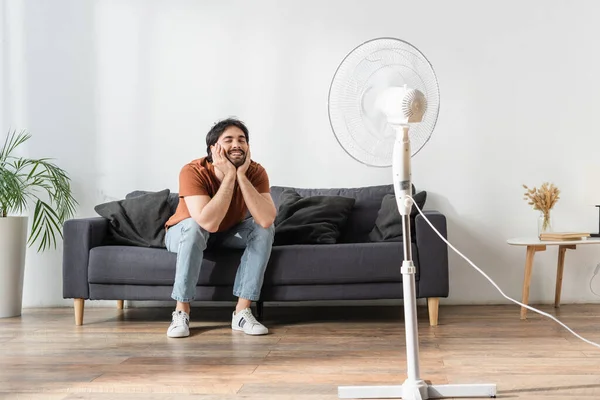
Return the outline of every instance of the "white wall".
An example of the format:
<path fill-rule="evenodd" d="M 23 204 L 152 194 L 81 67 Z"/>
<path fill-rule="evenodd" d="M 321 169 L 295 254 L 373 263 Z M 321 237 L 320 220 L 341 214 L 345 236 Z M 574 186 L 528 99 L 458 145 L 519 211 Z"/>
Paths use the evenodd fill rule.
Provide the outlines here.
<path fill-rule="evenodd" d="M 3 2 L 2 95 L 1 129 L 28 129 L 34 136 L 26 150 L 29 155 L 55 157 L 60 165 L 70 172 L 80 206 L 78 216 L 92 216 L 95 203 L 122 197 L 132 189 L 177 189 L 177 172 L 186 161 L 205 155 L 204 136 L 213 122 L 233 114 L 249 124 L 253 157 L 267 168 L 272 184 L 305 187 L 346 187 L 390 183 L 391 170 L 365 167 L 346 155 L 329 128 L 326 103 L 330 80 L 341 59 L 355 46 L 369 39 L 382 36 L 398 37 L 414 44 L 428 57 L 437 72 L 441 93 L 441 109 L 435 132 L 426 147 L 413 159 L 413 175 L 416 186 L 429 192 L 427 208 L 437 208 L 448 216 L 449 240 L 491 276 L 509 296 L 520 299 L 525 249 L 507 246 L 506 238 L 536 235 L 537 215 L 522 198 L 522 184 L 533 186 L 552 180 L 563 192 L 554 214 L 556 229 L 597 230 L 597 210 L 583 199 L 585 183 L 580 177 L 583 165 L 597 161 L 600 142 L 595 114 L 600 98 L 600 54 L 594 41 L 600 34 L 597 22 L 600 6 L 593 1 L 534 1 L 339 1 L 150 1 L 10 0 Z M 61 250 L 37 254 L 33 249 L 28 252 L 24 301 L 25 307 L 71 305 L 71 301 L 62 299 Z M 499 293 L 465 262 L 451 251 L 451 292 L 441 303 L 506 303 Z M 563 302 L 598 302 L 587 286 L 600 256 L 600 246 L 582 246 L 568 253 L 563 286 Z M 552 302 L 555 279 L 556 248 L 537 254 L 530 298 L 534 302 Z"/>

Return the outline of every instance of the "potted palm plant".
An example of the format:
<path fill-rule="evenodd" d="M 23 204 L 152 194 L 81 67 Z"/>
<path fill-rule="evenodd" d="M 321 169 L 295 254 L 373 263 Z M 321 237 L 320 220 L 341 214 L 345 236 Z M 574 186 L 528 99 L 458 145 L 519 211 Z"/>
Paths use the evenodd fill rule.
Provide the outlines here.
<path fill-rule="evenodd" d="M 20 315 L 21 311 L 26 247 L 38 243 L 38 252 L 57 246 L 57 234 L 62 238 L 62 227 L 65 221 L 74 215 L 76 203 L 71 191 L 70 179 L 65 171 L 53 163 L 48 158 L 34 159 L 15 156 L 16 149 L 32 137 L 28 132 L 9 132 L 3 145 L 0 149 L 0 318 Z M 28 224 L 28 216 L 23 214 L 30 206 L 34 209 L 30 235 L 27 238 Z"/>

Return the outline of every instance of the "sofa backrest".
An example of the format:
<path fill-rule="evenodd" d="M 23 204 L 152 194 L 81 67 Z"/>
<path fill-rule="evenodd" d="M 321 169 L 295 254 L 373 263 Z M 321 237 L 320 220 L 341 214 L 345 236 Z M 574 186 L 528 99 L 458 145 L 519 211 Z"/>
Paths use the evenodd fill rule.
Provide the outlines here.
<path fill-rule="evenodd" d="M 351 188 L 297 188 L 285 186 L 271 186 L 271 194 L 277 209 L 280 204 L 279 199 L 282 192 L 286 189 L 294 189 L 297 193 L 303 197 L 316 196 L 341 196 L 355 198 L 356 200 L 355 205 L 344 229 L 338 241 L 341 243 L 352 243 L 369 242 L 369 232 L 373 229 L 383 198 L 387 194 L 394 194 L 393 184 L 385 185 Z M 175 213 L 179 200 L 178 193 L 170 193 L 168 200 L 172 213 Z M 129 198 L 138 196 L 150 192 L 138 190 L 130 193 L 125 197 Z M 417 192 L 413 184 L 413 193 Z"/>
<path fill-rule="evenodd" d="M 280 207 L 279 198 L 282 192 L 286 189 L 294 189 L 297 193 L 303 197 L 316 196 L 341 196 L 355 198 L 356 203 L 338 242 L 343 243 L 369 242 L 368 234 L 373 229 L 383 198 L 387 194 L 394 193 L 393 184 L 389 185 L 385 185 L 356 188 L 342 188 L 312 189 L 275 186 L 271 186 L 271 194 L 278 209 Z"/>

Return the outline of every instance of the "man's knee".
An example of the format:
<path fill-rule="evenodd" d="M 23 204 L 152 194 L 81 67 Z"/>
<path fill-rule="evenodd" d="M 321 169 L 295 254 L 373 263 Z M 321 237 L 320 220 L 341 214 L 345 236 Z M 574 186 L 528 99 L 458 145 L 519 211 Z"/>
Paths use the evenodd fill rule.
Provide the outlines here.
<path fill-rule="evenodd" d="M 183 221 L 182 220 L 183 225 L 182 234 L 182 240 L 191 243 L 196 244 L 202 248 L 206 248 L 210 234 L 207 230 L 203 229 L 193 218 L 189 218 Z"/>
<path fill-rule="evenodd" d="M 274 237 L 275 231 L 275 227 L 272 223 L 269 227 L 265 228 L 256 223 L 255 222 L 254 232 L 253 232 L 255 236 L 266 239 L 272 242 Z"/>

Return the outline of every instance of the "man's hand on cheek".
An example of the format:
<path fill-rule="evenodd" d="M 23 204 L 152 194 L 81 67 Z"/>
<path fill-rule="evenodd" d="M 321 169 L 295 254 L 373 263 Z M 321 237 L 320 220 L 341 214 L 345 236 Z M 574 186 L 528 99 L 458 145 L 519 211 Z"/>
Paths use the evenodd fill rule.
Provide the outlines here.
<path fill-rule="evenodd" d="M 238 176 L 243 175 L 245 175 L 251 162 L 251 154 L 249 146 L 248 149 L 246 153 L 246 157 L 244 163 L 245 164 L 243 164 L 237 168 L 237 172 Z"/>
<path fill-rule="evenodd" d="M 221 171 L 224 175 L 228 176 L 235 175 L 236 169 L 232 162 L 228 159 L 222 146 L 217 142 L 211 149 L 213 157 L 213 163 L 214 167 Z"/>

